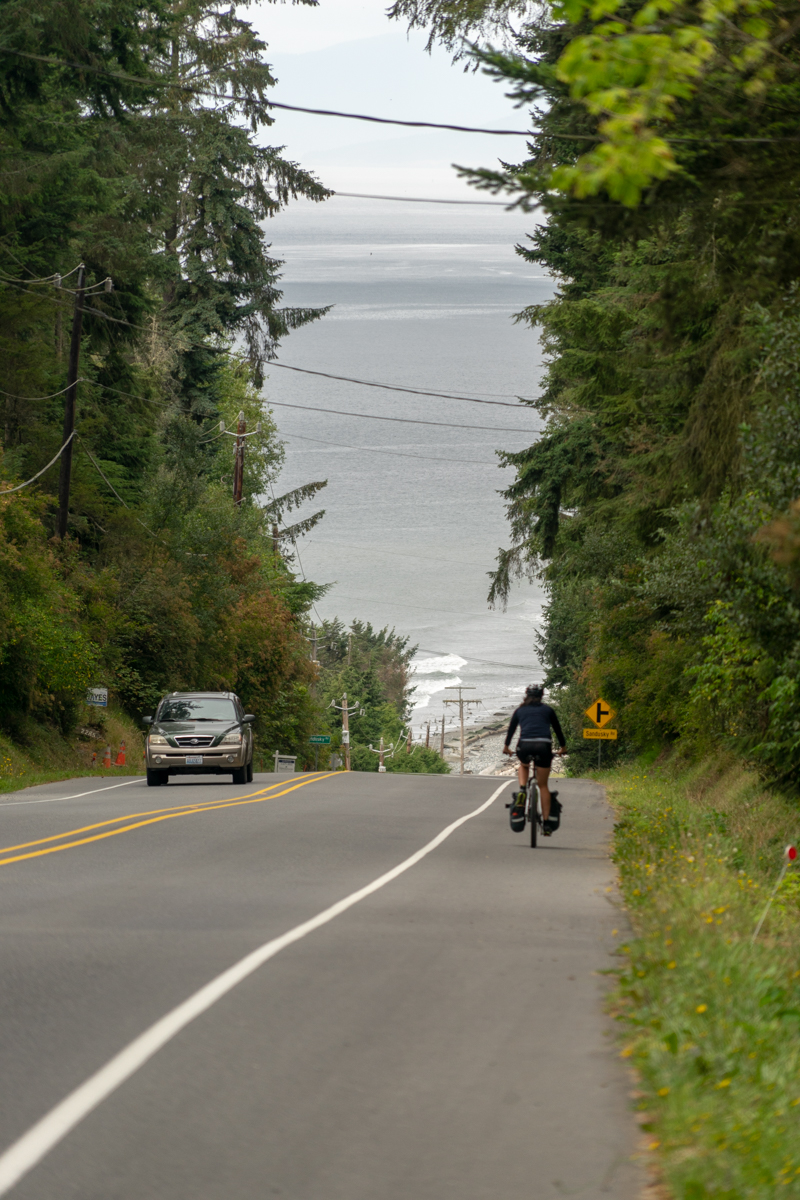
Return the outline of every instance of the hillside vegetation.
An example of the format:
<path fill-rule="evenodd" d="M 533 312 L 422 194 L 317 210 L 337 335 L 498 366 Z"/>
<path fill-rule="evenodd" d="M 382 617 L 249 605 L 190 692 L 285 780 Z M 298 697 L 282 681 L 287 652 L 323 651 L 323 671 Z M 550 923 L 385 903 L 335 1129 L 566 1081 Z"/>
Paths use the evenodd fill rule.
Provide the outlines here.
<path fill-rule="evenodd" d="M 490 599 L 502 604 L 515 573 L 537 576 L 547 591 L 546 621 L 540 647 L 549 683 L 569 721 L 574 768 L 586 767 L 596 751 L 580 739 L 586 705 L 600 695 L 618 711 L 618 756 L 681 742 L 700 754 L 733 747 L 769 779 L 800 783 L 800 209 L 800 25 L 795 0 L 559 0 L 543 6 L 510 0 L 398 0 L 392 11 L 464 54 L 470 41 L 495 41 L 500 48 L 471 48 L 472 58 L 530 113 L 533 135 L 527 160 L 517 164 L 463 168 L 472 182 L 537 215 L 521 257 L 558 279 L 556 299 L 518 315 L 543 339 L 548 365 L 535 407 L 545 422 L 539 441 L 503 456 L 517 471 L 507 497 L 511 539 L 499 556 Z"/>
<path fill-rule="evenodd" d="M 297 196 L 323 202 L 328 193 L 319 181 L 264 140 L 272 120 L 265 100 L 273 83 L 263 44 L 236 6 L 195 0 L 180 4 L 141 0 L 102 5 L 90 0 L 12 0 L 0 9 L 0 436 L 0 729 L 33 773 L 81 761 L 79 728 L 90 718 L 83 699 L 88 685 L 108 685 L 122 720 L 152 712 L 161 694 L 175 689 L 233 689 L 256 715 L 259 750 L 299 753 L 308 762 L 308 737 L 324 721 L 308 639 L 322 587 L 304 578 L 294 548 L 324 511 L 295 513 L 326 486 L 323 479 L 282 494 L 279 478 L 284 452 L 262 391 L 265 370 L 281 339 L 325 312 L 281 305 L 280 263 L 269 254 L 268 219 Z M 74 312 L 79 303 L 80 263 L 85 265 L 84 309 L 66 537 L 58 536 L 59 463 Z M 242 413 L 248 430 L 240 503 L 233 503 L 234 447 L 230 435 Z M 370 706 L 394 704 L 391 729 L 406 715 L 407 693 L 373 685 Z"/>

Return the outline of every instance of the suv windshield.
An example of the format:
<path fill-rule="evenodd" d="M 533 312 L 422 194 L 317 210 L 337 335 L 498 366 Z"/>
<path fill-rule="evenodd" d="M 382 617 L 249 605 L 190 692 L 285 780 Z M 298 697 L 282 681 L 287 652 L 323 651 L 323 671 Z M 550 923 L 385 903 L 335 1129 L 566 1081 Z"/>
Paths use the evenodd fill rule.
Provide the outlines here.
<path fill-rule="evenodd" d="M 164 700 L 159 708 L 156 719 L 161 722 L 180 721 L 200 721 L 204 720 L 223 721 L 236 721 L 236 712 L 232 701 L 224 698 L 201 698 L 175 697 Z"/>

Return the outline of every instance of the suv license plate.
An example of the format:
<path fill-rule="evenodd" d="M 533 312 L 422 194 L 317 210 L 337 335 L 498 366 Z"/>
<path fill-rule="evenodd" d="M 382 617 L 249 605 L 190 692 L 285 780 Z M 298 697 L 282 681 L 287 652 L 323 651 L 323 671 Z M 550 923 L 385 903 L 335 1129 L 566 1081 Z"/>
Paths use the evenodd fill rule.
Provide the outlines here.
<path fill-rule="evenodd" d="M 198 756 L 186 755 L 186 765 L 203 765 L 203 756 Z"/>

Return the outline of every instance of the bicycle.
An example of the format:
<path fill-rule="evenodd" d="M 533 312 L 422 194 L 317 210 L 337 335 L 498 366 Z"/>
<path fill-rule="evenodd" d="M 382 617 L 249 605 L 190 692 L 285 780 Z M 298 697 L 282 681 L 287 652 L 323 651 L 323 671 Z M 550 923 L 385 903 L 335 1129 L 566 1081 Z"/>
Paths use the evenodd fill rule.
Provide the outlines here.
<path fill-rule="evenodd" d="M 525 819 L 530 825 L 530 844 L 532 849 L 537 847 L 538 830 L 543 829 L 542 820 L 541 799 L 538 785 L 535 778 L 535 771 L 531 770 L 526 787 Z"/>
<path fill-rule="evenodd" d="M 531 848 L 536 848 L 538 843 L 538 835 L 540 831 L 544 832 L 540 792 L 535 777 L 535 772 L 531 771 L 525 790 L 524 822 L 530 826 L 530 842 Z M 547 822 L 551 834 L 559 828 L 562 808 L 557 792 L 551 791 L 551 812 Z M 513 801 L 506 806 L 513 809 Z M 520 832 L 524 829 L 524 825 L 516 831 Z"/>

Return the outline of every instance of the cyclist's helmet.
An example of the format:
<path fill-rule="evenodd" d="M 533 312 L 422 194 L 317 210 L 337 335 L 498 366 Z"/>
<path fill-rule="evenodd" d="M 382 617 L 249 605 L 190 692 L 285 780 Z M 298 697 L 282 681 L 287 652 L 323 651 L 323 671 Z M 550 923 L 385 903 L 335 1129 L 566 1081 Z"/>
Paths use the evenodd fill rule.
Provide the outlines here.
<path fill-rule="evenodd" d="M 541 700 L 544 694 L 544 688 L 538 684 L 531 684 L 526 689 L 526 698 Z"/>

